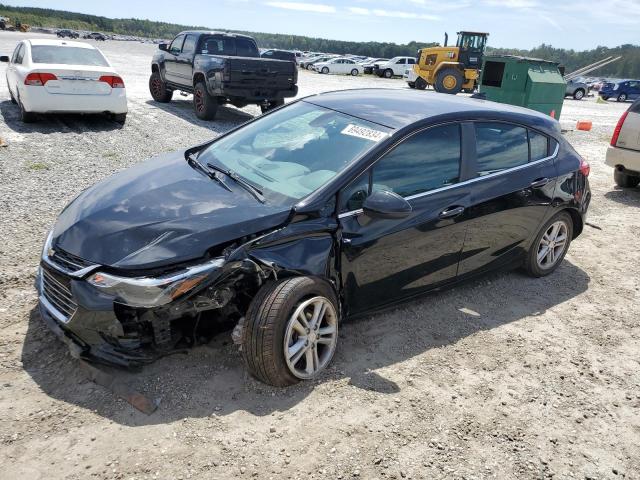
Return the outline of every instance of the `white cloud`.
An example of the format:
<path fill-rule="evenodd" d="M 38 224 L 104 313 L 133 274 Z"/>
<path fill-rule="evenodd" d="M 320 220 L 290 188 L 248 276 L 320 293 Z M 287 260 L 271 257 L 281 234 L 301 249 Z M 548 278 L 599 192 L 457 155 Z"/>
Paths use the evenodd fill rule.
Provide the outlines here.
<path fill-rule="evenodd" d="M 303 11 L 319 13 L 336 13 L 336 8 L 330 5 L 322 4 L 307 3 L 295 2 L 290 2 L 273 1 L 264 3 L 271 7 L 284 9 L 291 10 Z"/>
<path fill-rule="evenodd" d="M 539 6 L 538 2 L 531 0 L 485 0 L 485 4 L 491 6 L 512 9 L 520 9 L 533 8 Z"/>
<path fill-rule="evenodd" d="M 370 9 L 359 7 L 347 7 L 347 9 L 351 14 L 393 18 L 411 19 L 434 20 L 440 20 L 440 17 L 433 15 L 423 14 L 419 13 L 390 10 L 376 9 Z"/>

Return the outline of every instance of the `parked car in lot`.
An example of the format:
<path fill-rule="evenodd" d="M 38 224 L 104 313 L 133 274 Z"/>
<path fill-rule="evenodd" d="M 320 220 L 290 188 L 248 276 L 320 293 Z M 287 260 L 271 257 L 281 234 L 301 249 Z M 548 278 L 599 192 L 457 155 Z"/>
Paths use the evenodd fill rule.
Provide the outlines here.
<path fill-rule="evenodd" d="M 377 75 L 380 77 L 391 78 L 394 76 L 403 76 L 406 70 L 415 64 L 415 58 L 411 57 L 395 57 L 384 63 L 378 62 L 374 64 L 372 73 Z"/>
<path fill-rule="evenodd" d="M 385 63 L 389 61 L 389 59 L 383 58 L 380 58 L 376 59 L 372 59 L 368 62 L 363 64 L 365 74 L 372 74 L 375 67 L 376 63 Z"/>
<path fill-rule="evenodd" d="M 354 60 L 347 58 L 335 58 L 324 62 L 320 62 L 313 64 L 313 69 L 319 73 L 328 74 L 345 74 L 355 76 L 363 73 L 364 68 Z"/>
<path fill-rule="evenodd" d="M 149 89 L 154 100 L 163 103 L 171 101 L 174 90 L 193 93 L 193 103 L 196 116 L 201 119 L 208 120 L 214 119 L 219 105 L 230 103 L 239 108 L 252 104 L 260 105 L 263 112 L 284 104 L 284 98 L 296 96 L 297 92 L 297 70 L 295 62 L 260 57 L 258 48 L 254 39 L 248 36 L 238 34 L 206 31 L 185 31 L 177 35 L 169 45 L 159 44 L 159 51 L 153 56 L 149 84 Z"/>
<path fill-rule="evenodd" d="M 204 144 L 160 156 L 120 172 L 84 191 L 63 210 L 44 244 L 37 282 L 42 318 L 79 358 L 124 366 L 142 365 L 203 337 L 219 322 L 235 324 L 233 340 L 241 345 L 247 369 L 262 382 L 282 386 L 317 377 L 335 355 L 342 319 L 371 312 L 495 269 L 522 266 L 534 278 L 551 274 L 561 263 L 573 239 L 581 233 L 590 198 L 588 166 L 562 135 L 557 121 L 531 110 L 480 100 L 393 89 L 368 89 L 333 92 L 307 97 L 255 119 Z"/>
<path fill-rule="evenodd" d="M 19 106 L 22 122 L 35 122 L 37 113 L 99 113 L 108 112 L 114 120 L 120 123 L 125 122 L 128 109 L 124 82 L 100 50 L 86 43 L 57 40 L 32 39 L 22 41 L 18 43 L 11 57 L 3 56 L 0 60 L 9 63 L 6 76 L 11 101 Z"/>
<path fill-rule="evenodd" d="M 604 100 L 608 100 L 610 98 L 614 98 L 619 102 L 623 102 L 629 100 L 634 100 L 640 97 L 640 80 L 623 80 L 614 83 L 610 82 L 604 83 L 600 89 L 599 94 Z"/>
<path fill-rule="evenodd" d="M 575 80 L 568 80 L 566 87 L 565 96 L 572 96 L 576 100 L 582 100 L 583 97 L 589 93 L 589 88 L 587 84 L 583 82 Z"/>
<path fill-rule="evenodd" d="M 75 39 L 79 38 L 79 34 L 77 32 L 67 29 L 61 29 L 56 32 L 57 37 L 62 38 L 68 38 Z"/>
<path fill-rule="evenodd" d="M 307 68 L 310 63 L 322 56 L 321 54 L 311 54 L 313 55 L 309 55 L 305 56 L 299 60 L 298 64 L 300 68 L 308 69 Z"/>
<path fill-rule="evenodd" d="M 91 39 L 99 41 L 106 41 L 107 37 L 103 34 L 98 32 L 94 32 L 86 34 L 82 37 L 85 39 Z"/>
<path fill-rule="evenodd" d="M 314 70 L 315 68 L 315 64 L 320 63 L 326 62 L 333 59 L 339 57 L 336 55 L 325 55 L 317 57 L 316 57 L 306 62 L 305 63 L 305 68 L 308 70 Z"/>
<path fill-rule="evenodd" d="M 614 168 L 614 180 L 617 185 L 621 187 L 630 188 L 636 187 L 640 182 L 640 99 L 634 102 L 623 114 L 616 125 L 610 144 L 607 151 L 605 163 Z"/>

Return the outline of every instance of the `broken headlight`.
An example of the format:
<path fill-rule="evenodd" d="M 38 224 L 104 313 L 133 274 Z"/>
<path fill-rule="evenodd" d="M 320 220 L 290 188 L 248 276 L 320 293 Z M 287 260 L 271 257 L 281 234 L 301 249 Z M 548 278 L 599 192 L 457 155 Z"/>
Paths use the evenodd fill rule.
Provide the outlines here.
<path fill-rule="evenodd" d="M 217 258 L 208 262 L 187 268 L 177 273 L 156 277 L 123 277 L 101 272 L 95 273 L 87 279 L 90 284 L 102 292 L 115 297 L 123 303 L 135 307 L 155 307 L 167 304 L 192 290 L 203 283 L 212 272 L 224 264 L 224 258 Z"/>

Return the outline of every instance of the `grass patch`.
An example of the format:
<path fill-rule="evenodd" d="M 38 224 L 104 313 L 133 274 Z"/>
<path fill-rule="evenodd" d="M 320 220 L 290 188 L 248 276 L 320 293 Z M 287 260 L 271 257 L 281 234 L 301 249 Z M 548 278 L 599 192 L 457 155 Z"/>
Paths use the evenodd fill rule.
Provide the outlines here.
<path fill-rule="evenodd" d="M 118 158 L 119 156 L 119 154 L 115 152 L 106 152 L 103 154 L 103 158 Z"/>
<path fill-rule="evenodd" d="M 34 162 L 36 163 L 31 163 L 27 165 L 27 169 L 30 170 L 34 171 L 47 170 L 50 168 L 48 164 L 40 162 Z"/>

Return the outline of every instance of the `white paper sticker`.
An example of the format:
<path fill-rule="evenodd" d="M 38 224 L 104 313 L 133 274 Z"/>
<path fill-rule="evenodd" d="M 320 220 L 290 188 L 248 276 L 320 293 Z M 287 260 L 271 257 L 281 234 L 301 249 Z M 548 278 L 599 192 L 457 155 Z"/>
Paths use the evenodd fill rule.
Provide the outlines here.
<path fill-rule="evenodd" d="M 387 137 L 388 133 L 383 132 L 368 128 L 352 124 L 351 123 L 340 132 L 343 134 L 365 139 L 370 141 L 377 142 Z"/>

